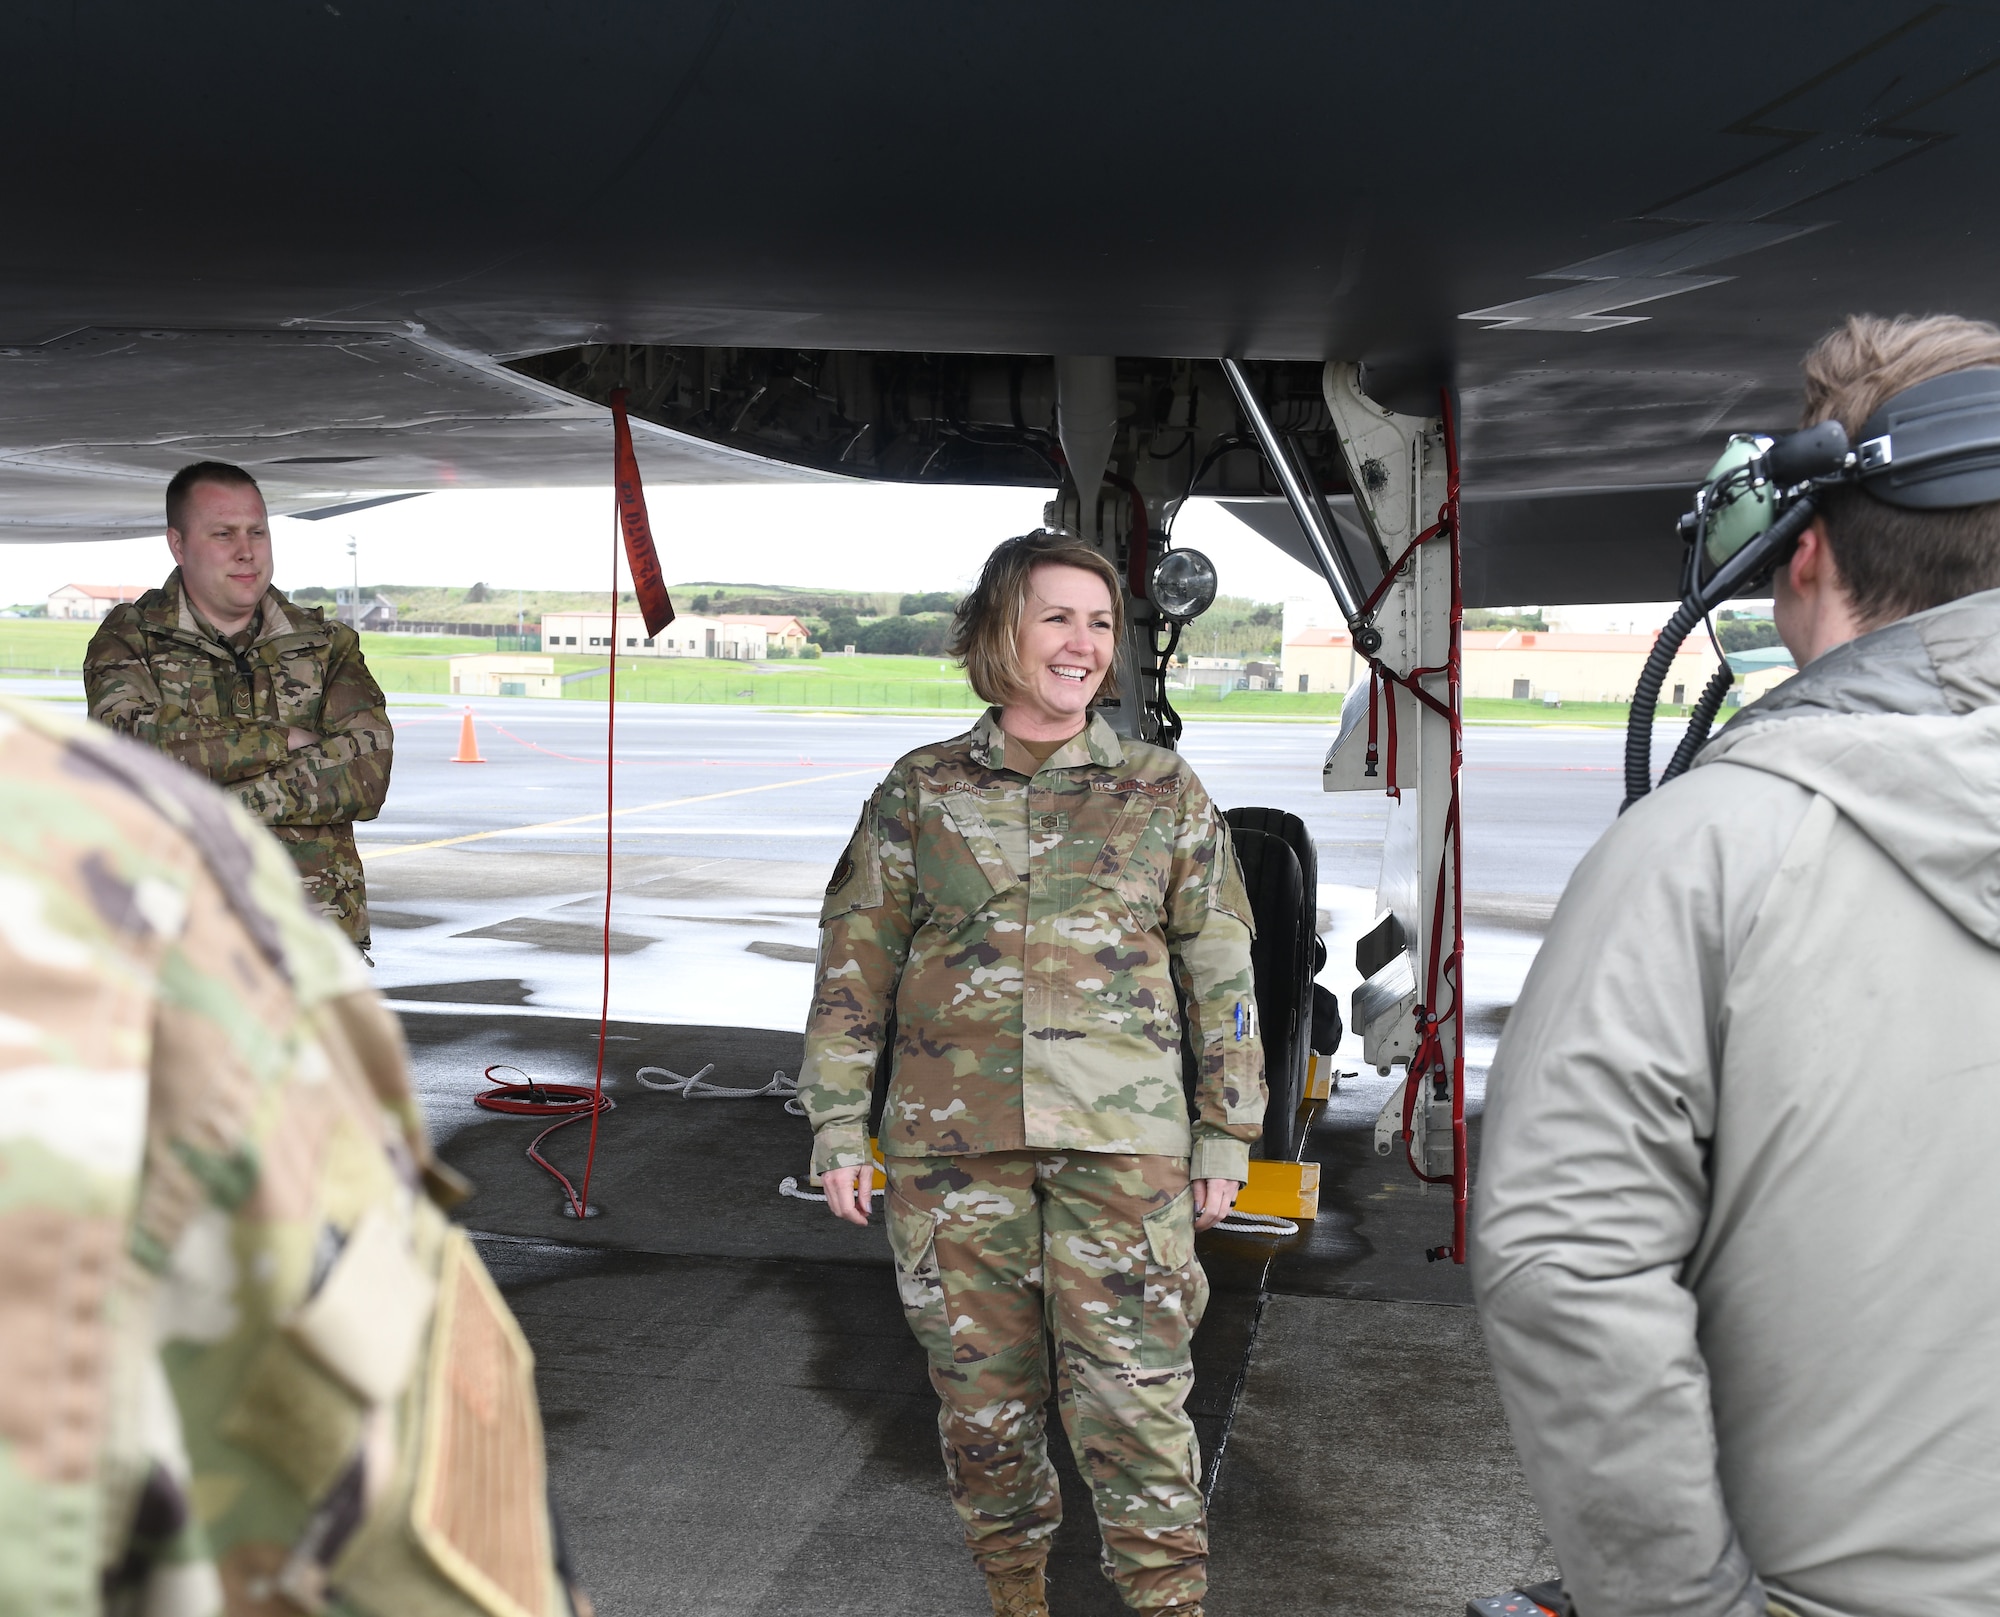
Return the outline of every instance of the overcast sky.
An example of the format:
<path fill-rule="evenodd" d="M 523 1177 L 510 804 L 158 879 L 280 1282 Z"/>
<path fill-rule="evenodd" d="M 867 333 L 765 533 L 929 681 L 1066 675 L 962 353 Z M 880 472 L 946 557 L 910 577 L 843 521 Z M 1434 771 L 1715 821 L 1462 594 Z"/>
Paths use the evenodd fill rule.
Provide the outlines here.
<path fill-rule="evenodd" d="M 669 581 L 781 584 L 875 591 L 963 590 L 995 542 L 1038 526 L 1046 491 L 848 483 L 780 486 L 660 486 L 647 496 L 663 568 Z M 351 577 L 346 544 L 357 542 L 363 585 L 489 586 L 501 601 L 510 588 L 603 590 L 607 584 L 614 535 L 609 488 L 441 492 L 322 522 L 274 520 L 275 581 L 282 590 L 343 584 Z M 62 583 L 151 584 L 163 579 L 172 564 L 162 536 L 118 541 L 0 545 L 0 604 L 39 602 Z M 1325 583 L 1208 500 L 1187 505 L 1175 524 L 1175 543 L 1203 550 L 1217 565 L 1222 593 L 1266 601 L 1326 599 Z M 1564 626 L 1582 630 L 1658 626 L 1670 604 L 1565 609 Z"/>
<path fill-rule="evenodd" d="M 779 584 L 887 591 L 960 590 L 970 583 L 982 559 L 998 540 L 1037 527 L 1047 494 L 1040 490 L 846 485 L 658 487 L 647 494 L 662 566 L 669 581 Z M 275 582 L 283 590 L 348 582 L 347 541 L 357 541 L 363 584 L 400 584 L 586 590 L 607 588 L 613 533 L 610 490 L 447 491 L 320 522 L 274 520 Z M 162 537 L 135 540 L 0 546 L 0 602 L 34 603 L 63 583 L 157 583 L 172 566 Z M 1223 592 L 1269 600 L 1325 589 L 1322 583 L 1209 501 L 1196 501 L 1176 523 L 1176 542 L 1202 549 L 1217 563 Z"/>

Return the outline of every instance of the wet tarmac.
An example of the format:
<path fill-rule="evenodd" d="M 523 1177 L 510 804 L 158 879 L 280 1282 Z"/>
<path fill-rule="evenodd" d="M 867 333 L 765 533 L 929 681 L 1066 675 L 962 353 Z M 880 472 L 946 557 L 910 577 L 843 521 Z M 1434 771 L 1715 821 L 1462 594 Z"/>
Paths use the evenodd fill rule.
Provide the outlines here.
<path fill-rule="evenodd" d="M 860 715 L 815 716 L 656 706 L 621 710 L 611 1013 L 624 1019 L 797 1029 L 804 1024 L 819 893 L 868 792 L 897 755 L 939 734 L 939 719 Z M 568 1015 L 596 1015 L 604 902 L 602 707 L 512 699 L 479 704 L 480 765 L 454 764 L 461 710 L 441 705 L 396 704 L 398 751 L 391 800 L 381 819 L 358 828 L 369 871 L 379 987 L 395 1002 L 499 1006 Z M 1620 737 L 1609 731 L 1474 728 L 1468 732 L 1466 773 L 1469 1059 L 1481 1067 L 1569 870 L 1617 809 Z M 1279 806 L 1302 816 L 1317 842 L 1330 957 L 1324 981 L 1344 997 L 1354 981 L 1349 940 L 1373 914 L 1384 799 L 1320 791 L 1318 769 L 1331 727 L 1203 722 L 1190 726 L 1182 747 L 1219 803 Z"/>
<path fill-rule="evenodd" d="M 637 1083 L 643 1065 L 749 1088 L 797 1067 L 820 890 L 869 789 L 896 755 L 941 733 L 938 719 L 649 707 L 621 711 L 607 1084 L 618 1108 L 603 1118 L 591 1194 L 603 1214 L 579 1226 L 523 1152 L 539 1126 L 474 1109 L 483 1068 L 502 1062 L 552 1081 L 591 1081 L 604 928 L 603 709 L 505 699 L 477 704 L 481 764 L 455 764 L 460 708 L 399 701 L 396 779 L 383 817 L 360 829 L 374 906 L 378 984 L 404 1017 L 419 1086 L 443 1151 L 480 1185 L 464 1212 L 538 1350 L 556 1493 L 578 1563 L 604 1616 L 807 1612 L 972 1617 L 986 1608 L 940 1483 L 931 1392 L 896 1304 L 880 1230 L 856 1231 L 777 1188 L 805 1171 L 806 1128 L 775 1099 L 688 1102 Z M 1196 1418 L 1213 1506 L 1215 1613 L 1459 1613 L 1466 1598 L 1554 1573 L 1511 1452 L 1460 1268 L 1423 1259 L 1450 1232 L 1449 1200 L 1372 1150 L 1371 1121 L 1394 1082 L 1362 1068 L 1350 1043 L 1346 1078 L 1306 1145 L 1323 1169 L 1322 1216 L 1288 1241 L 1211 1233 L 1201 1244 L 1216 1294 L 1197 1340 Z M 1617 808 L 1620 736 L 1607 731 L 1472 729 L 1466 743 L 1469 1052 L 1474 1144 L 1486 1062 L 1567 874 Z M 1353 934 L 1372 916 L 1383 802 L 1318 790 L 1327 730 L 1288 724 L 1192 724 L 1182 747 L 1219 803 L 1283 806 L 1304 817 L 1319 846 L 1330 987 L 1347 998 Z M 1057 1617 L 1122 1610 L 1097 1571 L 1088 1500 L 1059 1438 L 1068 1519 L 1052 1563 Z M 584 1124 L 554 1137 L 548 1155 L 576 1174 L 586 1147 Z"/>
<path fill-rule="evenodd" d="M 460 706 L 398 700 L 396 779 L 383 817 L 359 828 L 374 902 L 376 981 L 404 1019 L 417 1083 L 442 1150 L 480 1185 L 463 1214 L 535 1344 L 556 1496 L 577 1561 L 603 1617 L 810 1612 L 975 1617 L 987 1608 L 940 1484 L 931 1391 L 893 1295 L 884 1243 L 777 1189 L 805 1171 L 806 1129 L 777 1099 L 684 1102 L 635 1081 L 646 1064 L 751 1088 L 797 1067 L 819 893 L 865 795 L 894 756 L 950 727 L 933 718 L 630 706 L 621 713 L 607 1091 L 592 1194 L 602 1216 L 578 1225 L 523 1152 L 541 1125 L 474 1109 L 483 1069 L 501 1062 L 548 1080 L 589 1082 L 595 1064 L 605 918 L 603 708 L 505 699 L 476 705 L 483 764 L 456 764 Z M 1486 1369 L 1464 1271 L 1423 1258 L 1450 1230 L 1449 1200 L 1372 1150 L 1371 1121 L 1394 1082 L 1362 1067 L 1350 1039 L 1342 1084 L 1305 1144 L 1322 1169 L 1321 1216 L 1287 1241 L 1212 1233 L 1200 1242 L 1215 1294 L 1196 1342 L 1195 1416 L 1211 1503 L 1213 1613 L 1458 1614 L 1468 1597 L 1555 1574 Z M 1485 1065 L 1568 874 L 1617 809 L 1621 736 L 1602 730 L 1472 728 L 1466 738 L 1469 1090 L 1475 1167 Z M 1201 722 L 1182 747 L 1222 806 L 1270 804 L 1301 814 L 1318 843 L 1328 985 L 1344 998 L 1354 982 L 1350 941 L 1373 914 L 1383 801 L 1318 790 L 1329 727 Z M 1088 1499 L 1061 1436 L 1054 1438 L 1068 1518 L 1051 1563 L 1056 1617 L 1121 1610 L 1097 1571 Z M 582 1125 L 548 1142 L 551 1159 L 576 1173 L 587 1143 Z M 74 681 L 7 681 L 11 694 L 77 699 Z"/>

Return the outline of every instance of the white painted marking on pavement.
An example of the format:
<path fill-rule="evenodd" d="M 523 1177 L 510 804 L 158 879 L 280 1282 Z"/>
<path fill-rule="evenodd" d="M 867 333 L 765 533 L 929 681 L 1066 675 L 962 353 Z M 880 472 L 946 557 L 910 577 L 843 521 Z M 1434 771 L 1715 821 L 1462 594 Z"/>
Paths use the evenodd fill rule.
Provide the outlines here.
<path fill-rule="evenodd" d="M 382 847 L 361 845 L 365 860 L 370 862 L 406 853 L 463 844 L 478 840 L 531 833 L 590 823 L 606 817 L 604 810 L 598 812 L 529 825 L 486 830 L 427 841 Z M 641 814 L 700 803 L 874 773 L 873 769 L 859 769 L 844 772 L 763 784 L 612 810 L 613 817 Z"/>

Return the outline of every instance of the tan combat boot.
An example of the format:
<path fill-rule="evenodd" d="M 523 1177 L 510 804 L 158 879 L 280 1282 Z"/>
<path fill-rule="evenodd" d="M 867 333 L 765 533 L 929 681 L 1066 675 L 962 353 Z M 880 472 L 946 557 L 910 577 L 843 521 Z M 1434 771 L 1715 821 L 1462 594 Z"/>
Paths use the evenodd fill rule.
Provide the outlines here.
<path fill-rule="evenodd" d="M 986 1574 L 986 1580 L 994 1617 L 1049 1617 L 1044 1569 L 1038 1566 L 1023 1571 L 1001 1574 Z"/>

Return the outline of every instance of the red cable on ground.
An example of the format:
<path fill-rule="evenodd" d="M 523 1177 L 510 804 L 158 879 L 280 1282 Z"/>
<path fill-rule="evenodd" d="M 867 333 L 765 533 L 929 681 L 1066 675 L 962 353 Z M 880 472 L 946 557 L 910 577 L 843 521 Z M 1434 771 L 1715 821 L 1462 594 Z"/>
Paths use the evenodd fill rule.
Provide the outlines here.
<path fill-rule="evenodd" d="M 615 1108 L 615 1101 L 580 1085 L 539 1082 L 512 1064 L 496 1064 L 485 1068 L 484 1077 L 497 1087 L 474 1096 L 474 1104 L 489 1111 L 518 1116 L 550 1116 L 562 1119 L 537 1134 L 527 1150 L 528 1159 L 551 1175 L 562 1188 L 573 1216 L 581 1217 L 585 1203 L 571 1180 L 540 1152 L 541 1143 L 558 1130 L 589 1115 L 594 1121 L 598 1112 Z M 501 1071 L 515 1071 L 524 1080 L 520 1083 L 506 1083 L 494 1075 Z"/>
<path fill-rule="evenodd" d="M 1464 1263 L 1469 1182 L 1464 1104 L 1461 780 L 1463 752 L 1462 700 L 1462 558 L 1459 519 L 1460 472 L 1453 414 L 1448 392 L 1442 396 L 1441 418 L 1447 469 L 1446 497 L 1435 522 L 1411 541 L 1364 603 L 1363 616 L 1371 615 L 1422 545 L 1443 533 L 1449 541 L 1451 587 L 1447 657 L 1443 666 L 1417 667 L 1400 676 L 1374 655 L 1368 658 L 1371 676 L 1367 767 L 1372 774 L 1376 761 L 1376 696 L 1382 693 L 1388 770 L 1387 795 L 1400 801 L 1395 687 L 1400 687 L 1447 721 L 1451 741 L 1449 787 L 1445 818 L 1445 840 L 1436 892 L 1422 1002 L 1417 1007 L 1419 1047 L 1407 1066 L 1401 1134 L 1411 1170 L 1425 1183 L 1450 1183 L 1454 1199 L 1452 1243 L 1427 1255 Z M 1413 1121 L 1422 1086 L 1444 1075 L 1442 1028 L 1448 1023 L 1453 1029 L 1450 1081 L 1453 1164 L 1450 1175 L 1428 1175 L 1415 1163 Z M 1445 874 L 1449 871 L 1452 895 L 1452 943 L 1449 955 L 1443 954 Z M 1441 674 L 1446 678 L 1446 700 L 1441 703 L 1420 681 Z M 1448 988 L 1450 1008 L 1441 1012 L 1438 1005 Z"/>

